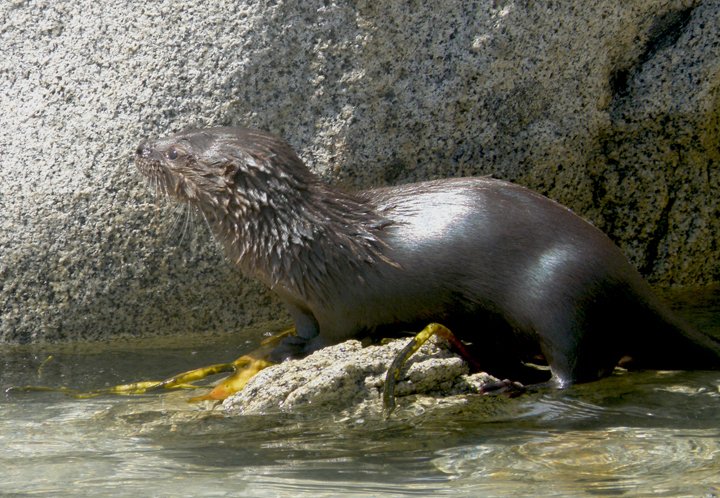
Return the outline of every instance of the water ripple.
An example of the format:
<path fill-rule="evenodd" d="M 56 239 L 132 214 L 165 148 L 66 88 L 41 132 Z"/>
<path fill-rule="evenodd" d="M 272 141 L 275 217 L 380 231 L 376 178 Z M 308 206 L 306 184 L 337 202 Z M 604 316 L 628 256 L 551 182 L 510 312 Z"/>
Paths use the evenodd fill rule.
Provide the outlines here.
<path fill-rule="evenodd" d="M 476 491 L 501 489 L 508 495 L 537 495 L 540 485 L 543 496 L 565 496 L 583 491 L 587 494 L 645 496 L 714 496 L 720 489 L 720 430 L 647 429 L 628 427 L 617 427 L 604 430 L 539 432 L 533 437 L 524 436 L 515 440 L 459 447 L 441 451 L 434 462 L 437 468 L 451 476 L 458 488 L 469 487 Z"/>

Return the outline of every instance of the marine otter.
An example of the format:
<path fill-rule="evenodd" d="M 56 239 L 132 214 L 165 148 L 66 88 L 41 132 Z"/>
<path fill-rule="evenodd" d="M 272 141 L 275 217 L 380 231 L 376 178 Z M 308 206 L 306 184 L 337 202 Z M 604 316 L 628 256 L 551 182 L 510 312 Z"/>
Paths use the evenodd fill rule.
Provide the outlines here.
<path fill-rule="evenodd" d="M 138 145 L 136 166 L 158 192 L 189 204 L 206 220 L 228 256 L 244 273 L 268 285 L 286 305 L 294 321 L 297 336 L 286 338 L 270 355 L 274 361 L 304 355 L 326 345 L 362 336 L 417 330 L 431 321 L 442 323 L 470 345 L 483 369 L 498 377 L 524 381 L 525 362 L 542 355 L 550 368 L 549 382 L 559 388 L 600 378 L 612 371 L 622 357 L 631 356 L 633 367 L 657 369 L 715 369 L 720 367 L 720 341 L 680 326 L 660 304 L 642 277 L 606 235 L 561 205 L 520 185 L 486 177 L 453 178 L 348 193 L 328 185 L 315 176 L 282 139 L 257 129 L 229 128 L 196 129 Z"/>

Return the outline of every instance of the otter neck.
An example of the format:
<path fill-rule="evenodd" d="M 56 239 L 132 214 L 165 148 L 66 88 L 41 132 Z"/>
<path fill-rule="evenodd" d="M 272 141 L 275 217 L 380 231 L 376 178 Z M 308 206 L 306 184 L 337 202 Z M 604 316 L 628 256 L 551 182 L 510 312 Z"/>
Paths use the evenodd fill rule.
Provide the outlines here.
<path fill-rule="evenodd" d="M 201 202 L 198 207 L 223 245 L 227 256 L 247 275 L 258 279 L 276 291 L 307 301 L 311 297 L 325 299 L 328 278 L 335 280 L 361 274 L 369 267 L 385 264 L 392 264 L 384 254 L 385 246 L 380 236 L 381 229 L 389 223 L 378 215 L 373 207 L 357 197 L 334 189 L 317 181 L 302 188 L 280 189 L 264 193 L 257 202 L 245 202 L 246 198 L 237 192 L 237 187 L 231 189 L 228 196 L 213 203 Z"/>

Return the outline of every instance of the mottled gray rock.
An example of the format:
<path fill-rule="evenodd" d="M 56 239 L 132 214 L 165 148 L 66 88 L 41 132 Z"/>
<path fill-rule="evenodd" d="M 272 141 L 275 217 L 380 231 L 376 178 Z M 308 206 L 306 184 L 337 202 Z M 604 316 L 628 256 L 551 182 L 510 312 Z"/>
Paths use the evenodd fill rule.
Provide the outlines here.
<path fill-rule="evenodd" d="M 89 0 L 8 0 L 0 3 L 0 290 L 0 343 L 95 339 L 113 336 L 225 331 L 285 315 L 268 293 L 242 279 L 223 259 L 203 224 L 162 203 L 158 207 L 130 162 L 138 140 L 193 125 L 247 124 L 284 135 L 313 169 L 333 182 L 355 187 L 458 175 L 494 174 L 536 188 L 586 216 L 612 236 L 645 274 L 657 283 L 700 284 L 720 281 L 720 150 L 718 144 L 720 125 L 720 2 L 668 0 L 579 2 L 451 1 L 442 3 L 233 1 L 207 2 L 196 0 L 97 2 Z"/>
<path fill-rule="evenodd" d="M 353 340 L 324 348 L 303 359 L 287 361 L 263 370 L 250 380 L 243 390 L 223 402 L 226 413 L 236 415 L 262 414 L 276 412 L 291 413 L 306 410 L 320 410 L 324 412 L 357 416 L 363 414 L 382 415 L 382 392 L 386 375 L 393 360 L 409 340 L 394 340 L 382 345 L 362 347 L 360 342 Z M 422 403 L 418 396 L 451 399 L 460 395 L 478 394 L 486 383 L 498 380 L 484 373 L 468 375 L 468 365 L 458 356 L 431 340 L 420 348 L 407 362 L 395 390 L 396 398 L 402 406 L 407 404 L 404 398 L 410 396 L 413 403 Z"/>

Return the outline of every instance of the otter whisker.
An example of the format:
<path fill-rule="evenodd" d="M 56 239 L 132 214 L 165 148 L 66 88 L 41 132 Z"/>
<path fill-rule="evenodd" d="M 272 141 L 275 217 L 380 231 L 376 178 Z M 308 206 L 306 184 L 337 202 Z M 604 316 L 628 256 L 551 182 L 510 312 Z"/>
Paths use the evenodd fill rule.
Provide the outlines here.
<path fill-rule="evenodd" d="M 187 204 L 175 203 L 173 219 L 171 226 L 171 233 L 176 235 L 179 233 L 176 243 L 177 246 L 182 246 L 189 228 L 192 224 L 190 223 L 191 209 Z"/>

